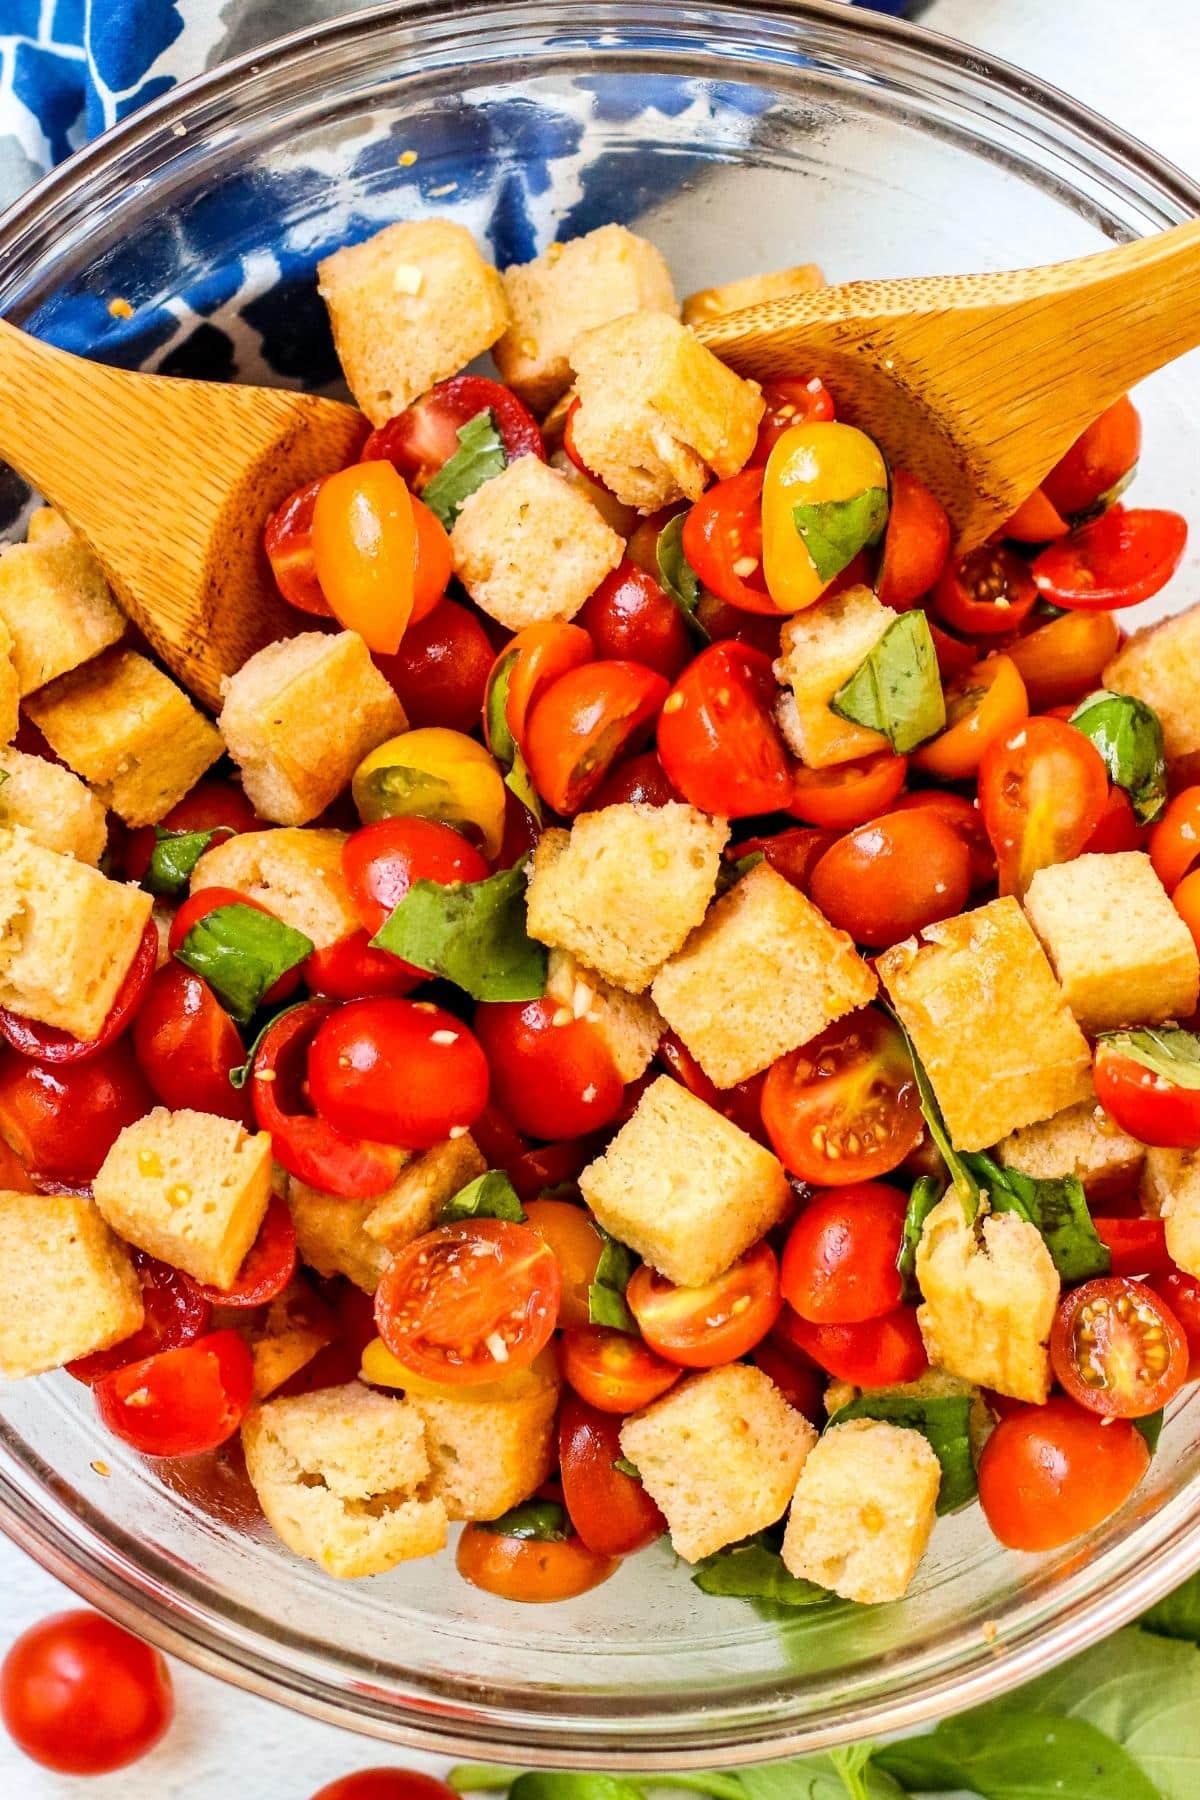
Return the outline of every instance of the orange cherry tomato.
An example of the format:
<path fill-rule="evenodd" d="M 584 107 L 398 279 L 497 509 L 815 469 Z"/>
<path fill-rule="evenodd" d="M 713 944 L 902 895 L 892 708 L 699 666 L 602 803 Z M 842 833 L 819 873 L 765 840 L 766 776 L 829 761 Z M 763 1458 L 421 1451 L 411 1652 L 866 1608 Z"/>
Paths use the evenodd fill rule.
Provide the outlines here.
<path fill-rule="evenodd" d="M 549 621 L 534 624 L 517 633 L 495 660 L 488 677 L 487 692 L 491 692 L 494 681 L 507 669 L 508 679 L 505 719 L 514 741 L 524 754 L 528 721 L 534 706 L 560 677 L 594 659 L 595 648 L 587 631 L 576 625 Z M 488 704 L 485 696 L 484 719 L 488 716 Z"/>
<path fill-rule="evenodd" d="M 1030 707 L 1044 711 L 1061 704 L 1076 702 L 1099 685 L 1103 669 L 1116 652 L 1120 639 L 1119 629 L 1111 614 L 1072 612 L 1037 626 L 1026 635 L 1015 639 L 1006 650 L 1024 682 Z"/>
<path fill-rule="evenodd" d="M 668 694 L 668 684 L 662 675 L 635 662 L 610 660 L 584 664 L 562 676 L 539 698 L 529 718 L 526 734 L 526 755 L 534 785 L 548 805 L 562 816 L 574 815 L 603 780 L 610 767 L 627 750 L 645 739 Z"/>
<path fill-rule="evenodd" d="M 390 462 L 359 463 L 326 478 L 314 502 L 312 538 L 316 575 L 333 615 L 347 628 L 358 632 L 373 651 L 395 655 L 413 612 L 418 537 L 414 508 L 408 488 Z"/>
<path fill-rule="evenodd" d="M 557 1541 L 508 1536 L 487 1525 L 468 1524 L 461 1535 L 456 1553 L 456 1569 L 468 1583 L 506 1600 L 525 1603 L 551 1603 L 571 1599 L 599 1585 L 619 1567 L 618 1559 L 594 1554 L 575 1533 Z"/>
<path fill-rule="evenodd" d="M 658 725 L 658 755 L 671 784 L 694 806 L 719 816 L 735 818 L 770 812 L 788 806 L 793 782 L 792 764 L 770 711 L 778 692 L 769 658 L 760 652 L 728 640 L 710 645 L 689 665 L 663 702 Z"/>
<path fill-rule="evenodd" d="M 1040 486 L 1012 514 L 1000 534 L 1004 538 L 1025 544 L 1044 544 L 1068 534 L 1070 527 L 1047 497 Z"/>
<path fill-rule="evenodd" d="M 1141 1418 L 1167 1405 L 1188 1379 L 1189 1349 L 1185 1333 L 1163 1298 L 1137 1279 L 1114 1275 L 1085 1283 L 1066 1294 L 1060 1303 L 1050 1338 L 1050 1352 L 1055 1375 L 1069 1397 L 1085 1408 L 1106 1418 Z"/>
<path fill-rule="evenodd" d="M 1171 896 L 1175 909 L 1189 929 L 1200 950 L 1200 870 L 1192 870 L 1175 888 Z"/>
<path fill-rule="evenodd" d="M 781 1306 L 778 1262 L 769 1245 L 760 1241 L 726 1272 L 699 1288 L 677 1286 L 645 1264 L 636 1271 L 627 1289 L 626 1300 L 650 1348 L 666 1359 L 690 1368 L 709 1368 L 737 1360 L 764 1338 L 774 1325 Z"/>
<path fill-rule="evenodd" d="M 428 618 L 445 595 L 452 573 L 452 561 L 449 538 L 439 519 L 420 498 L 412 494 L 411 501 L 415 532 L 413 579 L 413 602 L 409 625 Z"/>
<path fill-rule="evenodd" d="M 988 747 L 979 768 L 979 799 L 982 816 L 997 857 L 1000 893 L 1023 896 L 1037 869 L 1074 859 L 1082 851 L 1105 813 L 1109 789 L 1107 771 L 1098 750 L 1080 731 L 1060 720 L 1041 717 L 1027 720 Z"/>
<path fill-rule="evenodd" d="M 1187 523 L 1178 513 L 1160 509 L 1128 509 L 1116 504 L 1098 518 L 1040 552 L 1033 566 L 1033 580 L 1039 593 L 1058 606 L 1086 611 L 1124 609 L 1154 596 L 1167 584 L 1182 560 L 1187 540 Z"/>
<path fill-rule="evenodd" d="M 545 1197 L 530 1201 L 525 1207 L 528 1226 L 549 1246 L 558 1263 L 561 1276 L 561 1297 L 558 1322 L 563 1327 L 586 1327 L 590 1321 L 588 1290 L 595 1279 L 604 1244 L 587 1211 L 564 1200 Z"/>
<path fill-rule="evenodd" d="M 886 1387 L 918 1379 L 929 1366 L 914 1307 L 902 1306 L 883 1316 L 853 1324 L 810 1323 L 785 1304 L 776 1327 L 775 1337 L 792 1349 L 805 1354 L 834 1377 L 864 1388 Z"/>
<path fill-rule="evenodd" d="M 933 593 L 933 606 L 946 625 L 971 637 L 983 637 L 1012 632 L 1019 628 L 1037 600 L 1037 591 L 1027 563 L 1003 545 L 986 544 L 945 567 Z"/>
<path fill-rule="evenodd" d="M 1067 453 L 1042 481 L 1042 492 L 1059 514 L 1069 517 L 1090 510 L 1131 473 L 1137 462 L 1141 445 L 1141 420 L 1128 395 L 1122 396 L 1086 428 Z"/>
<path fill-rule="evenodd" d="M 944 630 L 935 619 L 927 614 L 927 624 L 934 647 L 941 679 L 945 683 L 962 673 L 979 659 L 979 647 Z"/>
<path fill-rule="evenodd" d="M 564 1499 L 573 1526 L 586 1547 L 599 1556 L 626 1556 L 656 1540 L 667 1528 L 663 1515 L 642 1484 L 621 1469 L 620 1420 L 614 1415 L 592 1407 L 570 1392 L 564 1397 L 559 1422 L 559 1453 Z"/>
<path fill-rule="evenodd" d="M 1054 1396 L 1044 1406 L 1024 1405 L 1002 1418 L 983 1449 L 978 1468 L 979 1497 L 989 1525 L 1000 1542 L 1010 1548 L 1030 1552 L 1056 1549 L 1104 1522 L 1127 1500 L 1149 1467 L 1150 1450 L 1135 1426 L 1126 1420 L 1100 1418 L 1066 1398 Z"/>
<path fill-rule="evenodd" d="M 967 846 L 970 859 L 970 885 L 972 890 L 988 885 L 996 878 L 995 856 L 977 806 L 963 795 L 940 789 L 926 788 L 902 795 L 896 803 L 895 811 L 932 810 L 959 832 Z"/>
<path fill-rule="evenodd" d="M 857 1324 L 895 1312 L 904 1297 L 897 1265 L 907 1206 L 906 1196 L 895 1188 L 875 1181 L 814 1192 L 792 1227 L 782 1258 L 780 1279 L 783 1296 L 799 1317 L 813 1324 Z"/>
<path fill-rule="evenodd" d="M 1168 893 L 1172 893 L 1200 857 L 1200 785 L 1185 788 L 1171 798 L 1162 817 L 1154 826 L 1149 839 L 1149 854 L 1156 873 Z"/>
<path fill-rule="evenodd" d="M 810 880 L 810 897 L 831 923 L 850 933 L 857 943 L 882 949 L 962 910 L 970 890 L 971 856 L 963 835 L 928 806 L 873 819 L 840 838 L 817 863 Z"/>
<path fill-rule="evenodd" d="M 877 1008 L 868 1007 L 832 1024 L 808 1044 L 779 1058 L 769 1069 L 762 1091 L 762 1117 L 772 1146 L 791 1174 L 816 1187 L 830 1187 L 857 1183 L 883 1175 L 898 1167 L 916 1146 L 923 1132 L 923 1119 L 911 1063 L 898 1027 Z"/>
<path fill-rule="evenodd" d="M 879 601 L 900 611 L 909 607 L 932 588 L 944 569 L 950 546 L 950 523 L 944 507 L 923 484 L 904 470 L 892 472 L 889 515 L 877 585 Z"/>
<path fill-rule="evenodd" d="M 838 832 L 849 830 L 885 812 L 898 799 L 908 771 L 908 758 L 884 750 L 863 759 L 842 763 L 820 770 L 796 766 L 791 796 L 786 809 L 809 824 Z"/>
<path fill-rule="evenodd" d="M 836 416 L 833 398 L 820 378 L 783 377 L 762 384 L 764 412 L 760 422 L 758 438 L 748 466 L 756 469 L 764 466 L 775 444 L 785 431 L 795 424 L 808 421 L 831 422 Z"/>
<path fill-rule="evenodd" d="M 714 485 L 689 509 L 682 532 L 683 551 L 703 586 L 726 603 L 745 611 L 779 617 L 780 612 L 768 593 L 762 571 L 762 531 L 761 500 L 765 469 L 751 467 Z"/>
<path fill-rule="evenodd" d="M 627 1414 L 642 1409 L 670 1389 L 681 1376 L 681 1365 L 657 1355 L 639 1338 L 611 1328 L 590 1326 L 565 1330 L 561 1343 L 562 1375 L 573 1390 L 590 1405 L 604 1412 Z"/>
<path fill-rule="evenodd" d="M 1015 728 L 1028 714 L 1028 706 L 1024 685 L 1013 661 L 1005 654 L 992 654 L 952 679 L 945 690 L 947 725 L 941 734 L 912 753 L 914 766 L 943 780 L 966 780 L 975 774 L 990 744 Z"/>

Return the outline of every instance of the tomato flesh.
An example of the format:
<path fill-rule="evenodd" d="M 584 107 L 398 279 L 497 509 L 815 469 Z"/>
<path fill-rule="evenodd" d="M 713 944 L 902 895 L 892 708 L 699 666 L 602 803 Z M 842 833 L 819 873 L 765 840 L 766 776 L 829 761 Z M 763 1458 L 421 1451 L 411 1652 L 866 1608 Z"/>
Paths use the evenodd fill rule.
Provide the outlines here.
<path fill-rule="evenodd" d="M 315 575 L 332 613 L 345 628 L 359 632 L 372 651 L 395 654 L 413 612 L 417 535 L 412 499 L 406 486 L 389 462 L 373 461 L 344 469 L 323 479 L 313 509 L 312 540 Z"/>
<path fill-rule="evenodd" d="M 668 1030 L 661 1039 L 656 1054 L 658 1062 L 682 1085 L 759 1142 L 766 1142 L 761 1111 L 761 1098 L 766 1074 L 752 1075 L 730 1089 L 718 1089 L 674 1032 Z"/>
<path fill-rule="evenodd" d="M 525 752 L 536 790 L 554 811 L 569 817 L 580 809 L 624 751 L 644 742 L 669 692 L 666 678 L 654 670 L 632 661 L 607 660 L 586 663 L 559 677 L 538 700 L 528 719 Z"/>
<path fill-rule="evenodd" d="M 227 1289 L 201 1283 L 199 1291 L 213 1305 L 242 1308 L 264 1305 L 282 1293 L 294 1276 L 297 1266 L 297 1241 L 296 1230 L 287 1202 L 280 1195 L 273 1195 L 254 1243 L 243 1260 L 233 1284 Z"/>
<path fill-rule="evenodd" d="M 705 588 L 727 604 L 749 612 L 778 617 L 780 612 L 768 593 L 762 569 L 762 537 L 761 500 L 765 470 L 752 467 L 714 485 L 688 511 L 681 535 L 684 555 Z"/>
<path fill-rule="evenodd" d="M 1186 1335 L 1165 1302 L 1145 1284 L 1128 1277 L 1112 1276 L 1087 1282 L 1068 1293 L 1060 1303 L 1051 1335 L 1050 1352 L 1055 1374 L 1069 1397 L 1089 1410 L 1106 1417 L 1137 1418 L 1155 1412 L 1171 1400 L 1187 1378 L 1189 1353 Z"/>
<path fill-rule="evenodd" d="M 486 410 L 491 412 L 509 462 L 527 453 L 546 460 L 541 433 L 534 417 L 509 389 L 484 376 L 460 375 L 438 383 L 414 403 L 370 434 L 361 453 L 360 461 L 388 460 L 417 493 L 460 448 L 457 429 Z"/>
<path fill-rule="evenodd" d="M 67 1370 L 74 1378 L 89 1386 L 121 1368 L 166 1349 L 173 1349 L 195 1341 L 209 1330 L 212 1307 L 197 1283 L 181 1271 L 135 1250 L 132 1254 L 142 1293 L 145 1320 L 138 1330 L 119 1343 L 66 1364 Z"/>
<path fill-rule="evenodd" d="M 762 384 L 764 412 L 760 421 L 758 438 L 749 465 L 755 468 L 764 467 L 775 444 L 785 431 L 797 423 L 806 421 L 831 422 L 836 416 L 834 400 L 820 377 L 781 377 Z"/>
<path fill-rule="evenodd" d="M 737 818 L 784 809 L 791 803 L 793 783 L 792 764 L 769 710 L 778 692 L 768 656 L 731 642 L 713 643 L 692 662 L 663 702 L 658 727 L 658 752 L 663 767 L 673 786 L 694 806 L 718 816 Z"/>
<path fill-rule="evenodd" d="M 1020 1406 L 1001 1419 L 985 1446 L 978 1465 L 979 1497 L 989 1525 L 1000 1542 L 1011 1549 L 1033 1552 L 1055 1549 L 1101 1524 L 1123 1505 L 1148 1469 L 1151 1454 L 1141 1434 L 1129 1420 L 1102 1418 L 1064 1397 L 1054 1396 L 1043 1406 Z"/>
<path fill-rule="evenodd" d="M 699 1288 L 678 1287 L 647 1265 L 640 1266 L 630 1282 L 625 1298 L 649 1347 L 659 1356 L 688 1368 L 709 1368 L 734 1361 L 753 1348 L 773 1328 L 781 1306 L 778 1262 L 766 1241 L 756 1245 L 727 1271 Z"/>
<path fill-rule="evenodd" d="M 1166 1304 L 1183 1330 L 1189 1346 L 1190 1360 L 1188 1375 L 1189 1380 L 1200 1378 L 1200 1280 L 1173 1265 L 1164 1270 L 1150 1274 L 1148 1285 Z"/>
<path fill-rule="evenodd" d="M 216 1448 L 236 1433 L 253 1400 L 253 1363 L 244 1339 L 235 1330 L 221 1330 L 124 1366 L 97 1382 L 92 1390 L 99 1418 L 109 1431 L 144 1455 L 158 1457 L 194 1456 Z"/>
<path fill-rule="evenodd" d="M 1028 702 L 1023 683 L 1013 661 L 1004 654 L 992 654 L 955 676 L 944 688 L 947 726 L 939 736 L 919 747 L 913 754 L 913 765 L 942 780 L 964 780 L 974 776 L 989 745 L 1016 728 L 1028 712 Z"/>
<path fill-rule="evenodd" d="M 989 636 L 1016 631 L 1033 608 L 1038 592 L 1027 564 L 1013 552 L 1001 545 L 987 544 L 945 568 L 933 593 L 933 603 L 940 618 L 952 629 L 972 637 Z"/>
<path fill-rule="evenodd" d="M 584 1545 L 596 1555 L 619 1558 L 639 1550 L 663 1534 L 667 1521 L 640 1481 L 615 1466 L 621 1461 L 620 1420 L 615 1416 L 590 1406 L 570 1392 L 563 1401 L 559 1424 L 559 1453 L 564 1499 L 571 1521 Z"/>
<path fill-rule="evenodd" d="M 120 1626 L 93 1611 L 80 1609 L 57 1613 L 31 1626 L 12 1643 L 0 1668 L 0 1716 L 9 1735 L 23 1753 L 42 1766 L 70 1776 L 96 1776 L 124 1768 L 149 1752 L 165 1734 L 175 1713 L 170 1671 L 161 1655 Z"/>
<path fill-rule="evenodd" d="M 1181 564 L 1187 540 L 1187 524 L 1180 514 L 1164 510 L 1126 509 L 1118 504 L 1089 524 L 1043 550 L 1033 564 L 1033 577 L 1038 593 L 1060 607 L 1084 610 L 1114 610 L 1138 604 L 1161 591 Z"/>
<path fill-rule="evenodd" d="M 1093 1221 L 1097 1234 L 1110 1253 L 1112 1276 L 1148 1276 L 1168 1273 L 1173 1266 L 1166 1245 L 1165 1226 L 1161 1218 L 1110 1216 L 1096 1216 Z"/>
<path fill-rule="evenodd" d="M 1029 704 L 1036 710 L 1045 710 L 1063 703 L 1077 702 L 1100 685 L 1103 669 L 1116 652 L 1120 639 L 1119 629 L 1110 614 L 1071 612 L 1037 626 L 1008 645 L 1007 653 L 1015 665 L 1026 688 Z"/>
<path fill-rule="evenodd" d="M 924 1126 L 912 1068 L 899 1028 L 876 1008 L 867 1008 L 834 1023 L 808 1044 L 779 1058 L 767 1073 L 761 1100 L 762 1119 L 773 1148 L 791 1174 L 816 1187 L 844 1186 L 877 1178 L 899 1166 L 920 1141 Z"/>
<path fill-rule="evenodd" d="M 1105 812 L 1109 795 L 1108 773 L 1097 749 L 1082 733 L 1059 719 L 1032 718 L 989 746 L 979 767 L 979 799 L 983 820 L 996 853 L 1001 893 L 1023 896 L 1038 869 L 1071 860 L 1084 849 Z"/>
<path fill-rule="evenodd" d="M 836 831 L 849 830 L 874 818 L 888 809 L 897 799 L 903 788 L 908 768 L 908 758 L 881 751 L 869 757 L 819 770 L 798 766 L 794 771 L 793 790 L 786 809 L 810 825 Z"/>

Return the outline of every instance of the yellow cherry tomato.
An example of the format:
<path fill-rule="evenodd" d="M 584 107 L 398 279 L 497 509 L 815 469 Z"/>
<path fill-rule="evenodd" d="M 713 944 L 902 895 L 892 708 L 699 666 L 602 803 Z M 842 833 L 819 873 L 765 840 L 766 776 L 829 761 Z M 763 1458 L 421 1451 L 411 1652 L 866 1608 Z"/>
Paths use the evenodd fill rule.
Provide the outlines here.
<path fill-rule="evenodd" d="M 879 540 L 886 520 L 887 470 L 883 455 L 872 440 L 856 428 L 839 422 L 807 421 L 788 428 L 775 443 L 766 466 L 762 498 L 763 571 L 769 594 L 781 611 L 793 612 L 813 604 L 865 543 Z M 795 509 L 857 500 L 864 495 L 863 513 L 830 520 L 814 559 L 815 536 L 807 544 L 796 522 Z M 859 518 L 875 520 L 873 535 L 856 542 L 840 563 L 837 550 L 845 532 L 859 523 Z"/>
<path fill-rule="evenodd" d="M 413 612 L 417 537 L 412 500 L 405 483 L 391 463 L 381 461 L 357 464 L 324 479 L 313 508 L 312 545 L 317 579 L 332 612 L 342 625 L 359 633 L 374 652 L 395 654 Z"/>
<path fill-rule="evenodd" d="M 499 765 L 484 747 L 464 733 L 441 727 L 416 728 L 372 750 L 355 771 L 352 786 L 353 799 L 364 825 L 383 818 L 402 815 L 442 821 L 457 828 L 470 827 L 478 834 L 485 856 L 492 860 L 499 854 L 504 834 L 506 791 Z"/>
<path fill-rule="evenodd" d="M 420 1397 L 463 1400 L 464 1388 L 439 1384 L 408 1370 L 392 1353 L 380 1338 L 376 1337 L 362 1350 L 361 1377 L 372 1385 L 400 1389 Z M 472 1385 L 469 1396 L 472 1402 L 514 1402 L 558 1379 L 553 1352 L 548 1349 L 540 1353 L 533 1363 L 504 1376 L 493 1382 Z"/>

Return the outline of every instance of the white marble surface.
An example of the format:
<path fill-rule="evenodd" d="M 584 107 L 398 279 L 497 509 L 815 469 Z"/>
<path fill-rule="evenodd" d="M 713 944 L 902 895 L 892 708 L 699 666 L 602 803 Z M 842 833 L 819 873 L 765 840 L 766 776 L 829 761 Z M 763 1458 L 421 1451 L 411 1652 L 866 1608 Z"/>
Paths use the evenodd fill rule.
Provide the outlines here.
<path fill-rule="evenodd" d="M 1191 171 L 1200 173 L 1200 115 L 1194 94 L 1200 65 L 1195 0 L 1156 0 L 1152 8 L 1133 0 L 935 0 L 922 21 L 1019 63 L 1086 101 Z M 434 1761 L 401 1753 L 308 1720 L 176 1664 L 177 1722 L 162 1747 L 131 1770 L 84 1784 L 35 1769 L 0 1733 L 0 1795 L 6 1800 L 65 1800 L 85 1792 L 96 1800 L 245 1800 L 304 1800 L 332 1778 L 364 1767 L 402 1764 L 438 1772 Z M 45 1614 L 74 1603 L 73 1597 L 13 1546 L 0 1538 L 0 1638 L 4 1643 Z"/>

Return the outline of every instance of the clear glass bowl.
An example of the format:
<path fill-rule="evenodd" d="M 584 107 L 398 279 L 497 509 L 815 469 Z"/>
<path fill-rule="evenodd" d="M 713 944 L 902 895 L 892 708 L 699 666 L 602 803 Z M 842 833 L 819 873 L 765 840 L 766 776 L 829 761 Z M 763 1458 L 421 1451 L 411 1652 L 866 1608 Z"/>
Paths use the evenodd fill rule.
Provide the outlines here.
<path fill-rule="evenodd" d="M 615 217 L 645 231 L 668 254 L 682 292 L 752 270 L 817 259 L 833 278 L 1018 266 L 1061 257 L 1169 225 L 1200 210 L 1198 190 L 1150 153 L 1032 79 L 915 29 L 831 5 L 547 0 L 507 6 L 469 3 L 388 7 L 294 37 L 175 92 L 73 159 L 0 220 L 0 310 L 52 338 L 101 357 L 184 372 L 322 384 L 336 373 L 311 270 L 321 253 L 399 216 L 447 211 L 472 227 L 504 263 Z M 85 1391 L 61 1377 L 11 1386 L 3 1393 L 0 1498 L 4 1527 L 58 1576 L 171 1651 L 270 1697 L 375 1735 L 444 1751 L 582 1766 L 701 1766 L 795 1753 L 914 1724 L 999 1692 L 1126 1621 L 1200 1563 L 1200 1399 L 1178 1408 L 1136 1501 L 1091 1540 L 1054 1555 L 1021 1558 L 998 1549 L 975 1509 L 940 1524 L 912 1594 L 900 1605 L 785 1615 L 700 1595 L 665 1547 L 632 1560 L 611 1583 L 568 1605 L 514 1610 L 464 1585 L 447 1557 L 342 1586 L 286 1555 L 263 1529 L 233 1464 L 148 1465 L 99 1434 Z M 1200 374 L 1194 360 L 1145 386 L 1146 456 L 1139 492 L 1200 518 Z M 12 523 L 23 497 L 10 477 L 0 503 Z M 109 314 L 115 298 L 135 309 L 127 321 Z"/>

